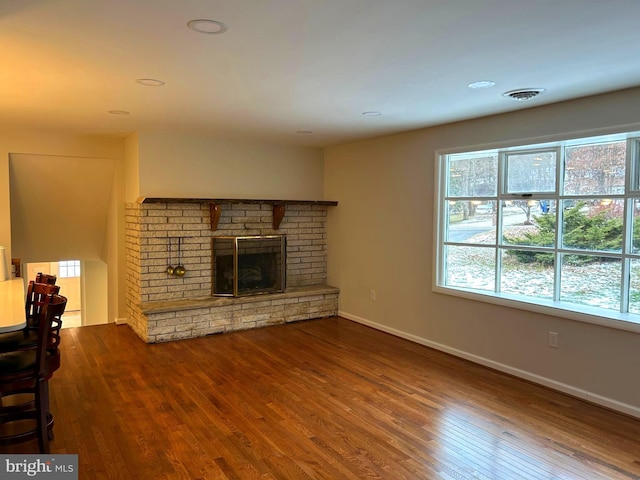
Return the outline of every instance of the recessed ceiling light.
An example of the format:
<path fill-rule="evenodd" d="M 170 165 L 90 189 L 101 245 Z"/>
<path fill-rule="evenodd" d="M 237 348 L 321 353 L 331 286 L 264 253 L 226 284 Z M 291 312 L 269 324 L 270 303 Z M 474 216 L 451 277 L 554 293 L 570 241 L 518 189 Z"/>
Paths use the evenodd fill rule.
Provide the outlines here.
<path fill-rule="evenodd" d="M 369 116 L 373 117 L 374 116 L 381 116 L 382 114 L 381 112 L 375 111 L 366 111 L 361 113 L 363 114 L 361 115 L 365 116 Z"/>
<path fill-rule="evenodd" d="M 154 87 L 161 86 L 165 85 L 165 82 L 157 79 L 145 78 L 141 78 L 143 79 L 136 79 L 135 81 L 139 84 L 146 86 L 152 86 Z"/>
<path fill-rule="evenodd" d="M 130 113 L 129 111 L 119 110 L 111 110 L 107 113 L 114 115 L 129 115 Z"/>
<path fill-rule="evenodd" d="M 490 88 L 496 85 L 496 82 L 488 80 L 483 80 L 479 81 L 475 81 L 468 84 L 467 86 L 472 89 L 481 89 Z"/>
<path fill-rule="evenodd" d="M 196 32 L 206 34 L 222 34 L 228 30 L 228 26 L 221 22 L 213 20 L 205 19 L 196 19 L 188 22 L 187 24 L 188 28 Z"/>

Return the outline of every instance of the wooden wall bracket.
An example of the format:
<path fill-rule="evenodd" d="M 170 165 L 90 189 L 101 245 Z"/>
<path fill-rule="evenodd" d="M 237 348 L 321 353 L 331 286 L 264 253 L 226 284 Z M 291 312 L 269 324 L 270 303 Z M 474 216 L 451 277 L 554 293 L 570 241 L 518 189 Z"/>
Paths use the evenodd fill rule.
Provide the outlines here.
<path fill-rule="evenodd" d="M 273 207 L 273 229 L 275 230 L 279 229 L 280 225 L 281 222 L 284 217 L 285 213 L 285 204 L 274 204 Z"/>
<path fill-rule="evenodd" d="M 210 220 L 211 224 L 210 225 L 211 231 L 217 231 L 218 225 L 222 211 L 222 205 L 215 203 L 210 203 Z"/>

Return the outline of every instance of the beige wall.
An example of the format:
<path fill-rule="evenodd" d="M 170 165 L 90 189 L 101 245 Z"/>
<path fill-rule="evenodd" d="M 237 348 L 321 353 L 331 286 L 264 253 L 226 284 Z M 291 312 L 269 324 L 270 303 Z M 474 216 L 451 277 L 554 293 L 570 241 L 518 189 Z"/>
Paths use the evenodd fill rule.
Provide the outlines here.
<path fill-rule="evenodd" d="M 432 292 L 434 217 L 434 162 L 436 150 L 503 142 L 590 130 L 607 129 L 640 121 L 640 88 L 621 92 L 465 122 L 426 129 L 330 148 L 325 151 L 325 198 L 339 200 L 338 207 L 329 211 L 329 283 L 340 288 L 340 313 L 347 317 L 615 408 L 640 416 L 640 389 L 637 385 L 637 367 L 640 363 L 640 334 L 478 302 Z M 560 349 L 550 349 L 547 345 L 547 333 L 550 329 L 560 334 Z M 376 290 L 376 301 L 370 299 L 371 289 Z"/>
<path fill-rule="evenodd" d="M 125 194 L 126 201 L 131 202 L 135 201 L 140 195 L 139 154 L 139 137 L 138 133 L 133 133 L 126 137 L 125 142 L 125 163 L 124 172 Z"/>
<path fill-rule="evenodd" d="M 10 153 L 11 219 L 13 251 L 24 262 L 78 259 L 104 259 L 107 226 L 106 219 L 114 181 L 115 159 L 71 156 Z"/>
<path fill-rule="evenodd" d="M 310 200 L 323 199 L 323 161 L 322 150 L 318 149 L 245 142 L 236 142 L 189 135 L 166 133 L 136 133 L 124 138 L 112 138 L 34 131 L 5 131 L 0 132 L 0 245 L 5 246 L 8 260 L 12 257 L 10 203 L 9 154 L 44 155 L 70 157 L 104 158 L 115 160 L 115 172 L 110 194 L 104 238 L 99 259 L 107 264 L 107 305 L 109 322 L 126 319 L 124 234 L 125 230 L 124 211 L 125 198 L 130 202 L 141 196 L 172 197 L 261 198 Z M 91 210 L 92 206 L 90 202 L 81 202 L 76 207 Z"/>
<path fill-rule="evenodd" d="M 109 203 L 104 244 L 104 252 L 102 258 L 106 262 L 107 282 L 107 312 L 106 317 L 108 322 L 116 322 L 126 314 L 126 280 L 125 231 L 125 161 L 118 161 L 115 165 L 115 170 Z"/>
<path fill-rule="evenodd" d="M 82 265 L 83 270 L 82 275 L 83 286 L 82 311 L 83 325 L 87 326 L 107 323 L 109 319 L 108 316 L 108 296 L 104 294 L 108 287 L 107 264 L 99 260 L 93 261 L 85 261 Z"/>
<path fill-rule="evenodd" d="M 10 192 L 9 163 L 10 154 L 50 155 L 54 156 L 75 157 L 108 158 L 116 161 L 116 167 L 119 177 L 114 183 L 113 192 L 123 192 L 116 194 L 123 198 L 124 184 L 121 164 L 123 160 L 124 141 L 120 138 L 108 138 L 99 136 L 77 135 L 54 132 L 15 130 L 3 129 L 0 133 L 0 245 L 7 247 L 7 257 L 11 259 L 12 253 L 11 243 Z M 124 236 L 124 215 L 121 216 L 122 226 L 117 225 L 117 216 L 113 211 L 117 208 L 112 194 L 108 214 L 116 219 L 108 224 L 103 247 L 104 256 L 111 257 L 103 259 L 109 264 L 108 277 L 118 279 L 121 274 L 113 257 L 117 257 L 119 230 Z M 116 289 L 115 293 L 109 292 L 109 303 L 115 302 L 109 313 L 110 321 L 114 320 L 115 312 L 118 308 L 119 296 Z M 91 202 L 77 206 L 88 211 L 92 209 Z M 104 296 L 105 291 L 102 286 L 98 285 L 101 290 L 99 294 Z M 124 204 L 122 200 L 120 209 L 124 210 Z M 54 189 L 51 194 L 57 194 Z M 91 289 L 96 284 L 90 284 Z"/>
<path fill-rule="evenodd" d="M 0 246 L 4 246 L 6 250 L 5 253 L 7 265 L 6 264 L 7 272 L 11 272 L 10 263 L 12 257 L 11 240 L 10 198 L 10 191 L 9 187 L 10 183 L 9 174 L 9 152 L 0 150 Z"/>
<path fill-rule="evenodd" d="M 177 198 L 237 198 L 311 200 L 323 199 L 323 155 L 321 149 L 278 145 L 253 142 L 241 142 L 189 135 L 162 132 L 152 133 L 138 133 L 139 151 L 139 195 L 144 197 Z M 130 197 L 130 189 L 126 201 L 136 200 Z"/>

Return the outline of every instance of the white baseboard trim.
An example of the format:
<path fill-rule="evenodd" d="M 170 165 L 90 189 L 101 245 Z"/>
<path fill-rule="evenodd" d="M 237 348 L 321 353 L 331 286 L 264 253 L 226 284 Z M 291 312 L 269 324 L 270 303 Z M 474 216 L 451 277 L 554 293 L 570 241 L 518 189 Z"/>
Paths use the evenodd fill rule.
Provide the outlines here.
<path fill-rule="evenodd" d="M 345 318 L 393 335 L 479 364 L 532 382 L 587 401 L 640 419 L 640 408 L 569 385 L 523 370 L 476 355 L 416 336 L 366 319 L 343 311 L 338 311 L 338 315 Z"/>
<path fill-rule="evenodd" d="M 116 318 L 115 320 L 115 324 L 118 325 L 125 325 L 128 323 L 127 318 Z"/>

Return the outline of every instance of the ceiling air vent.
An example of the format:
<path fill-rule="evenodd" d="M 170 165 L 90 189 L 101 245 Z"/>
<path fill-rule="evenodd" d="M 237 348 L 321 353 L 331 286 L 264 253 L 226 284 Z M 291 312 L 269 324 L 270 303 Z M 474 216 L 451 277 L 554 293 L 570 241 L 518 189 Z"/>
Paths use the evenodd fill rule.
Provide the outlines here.
<path fill-rule="evenodd" d="M 519 101 L 527 101 L 541 94 L 545 90 L 541 88 L 536 88 L 534 89 L 524 89 L 514 90 L 503 93 L 503 96 Z"/>

